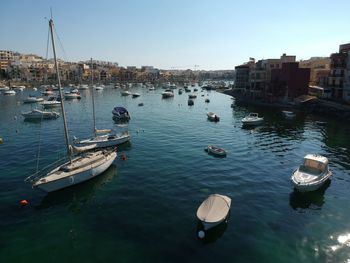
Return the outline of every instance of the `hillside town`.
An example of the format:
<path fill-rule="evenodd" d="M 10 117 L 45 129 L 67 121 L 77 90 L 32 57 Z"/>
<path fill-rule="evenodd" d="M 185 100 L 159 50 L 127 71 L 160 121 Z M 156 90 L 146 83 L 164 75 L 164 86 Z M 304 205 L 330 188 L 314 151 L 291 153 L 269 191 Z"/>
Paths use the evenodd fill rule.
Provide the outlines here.
<path fill-rule="evenodd" d="M 196 69 L 197 65 L 194 65 L 193 69 L 177 69 L 163 70 L 149 66 L 142 66 L 138 68 L 134 66 L 121 67 L 116 63 L 105 61 L 93 60 L 91 69 L 91 61 L 70 62 L 59 60 L 60 72 L 63 83 L 86 83 L 90 81 L 90 75 L 92 71 L 95 82 L 103 83 L 118 82 L 165 82 L 170 81 L 174 82 L 181 81 L 201 80 L 206 79 L 232 80 L 234 77 L 234 70 L 218 70 L 214 71 L 200 70 Z M 56 79 L 55 75 L 53 59 L 46 59 L 34 54 L 19 54 L 21 53 L 5 50 L 0 50 L 0 82 L 7 85 L 10 82 L 26 83 L 31 85 L 44 84 L 50 84 L 55 83 Z"/>

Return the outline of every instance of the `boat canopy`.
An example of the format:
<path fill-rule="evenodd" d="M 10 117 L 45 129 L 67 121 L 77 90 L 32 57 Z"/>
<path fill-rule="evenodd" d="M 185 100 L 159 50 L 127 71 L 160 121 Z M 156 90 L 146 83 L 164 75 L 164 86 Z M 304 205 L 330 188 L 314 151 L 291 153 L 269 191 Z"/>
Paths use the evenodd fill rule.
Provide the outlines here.
<path fill-rule="evenodd" d="M 115 107 L 114 110 L 120 114 L 128 113 L 128 111 L 123 107 Z"/>
<path fill-rule="evenodd" d="M 224 219 L 227 215 L 230 209 L 231 201 L 229 197 L 217 194 L 212 194 L 201 204 L 197 211 L 197 217 L 202 221 L 208 223 L 213 223 L 218 222 Z"/>
<path fill-rule="evenodd" d="M 325 170 L 328 164 L 328 159 L 325 157 L 319 155 L 313 154 L 309 154 L 304 157 L 304 166 L 323 171 Z"/>

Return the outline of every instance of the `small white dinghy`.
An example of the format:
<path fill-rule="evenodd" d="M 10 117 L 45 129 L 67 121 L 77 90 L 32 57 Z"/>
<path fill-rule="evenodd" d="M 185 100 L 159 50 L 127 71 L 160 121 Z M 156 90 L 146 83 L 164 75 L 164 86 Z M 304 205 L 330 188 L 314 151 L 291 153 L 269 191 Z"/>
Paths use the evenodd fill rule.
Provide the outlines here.
<path fill-rule="evenodd" d="M 285 117 L 285 118 L 290 119 L 294 118 L 296 115 L 294 112 L 290 111 L 282 111 L 282 112 Z"/>
<path fill-rule="evenodd" d="M 321 187 L 332 175 L 332 173 L 329 169 L 328 164 L 328 158 L 315 154 L 307 154 L 304 158 L 304 162 L 299 168 L 294 171 L 291 177 L 291 181 L 296 189 L 301 192 L 305 192 L 314 191 Z"/>
<path fill-rule="evenodd" d="M 207 199 L 202 202 L 197 211 L 197 217 L 202 223 L 205 231 L 210 229 L 218 225 L 227 219 L 230 209 L 231 203 L 231 199 L 226 196 L 218 194 L 211 194 Z"/>

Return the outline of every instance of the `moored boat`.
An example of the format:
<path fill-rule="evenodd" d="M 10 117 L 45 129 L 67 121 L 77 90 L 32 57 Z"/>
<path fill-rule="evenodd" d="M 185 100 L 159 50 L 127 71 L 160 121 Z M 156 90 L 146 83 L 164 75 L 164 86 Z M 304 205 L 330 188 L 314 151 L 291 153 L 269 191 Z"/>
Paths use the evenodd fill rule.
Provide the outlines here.
<path fill-rule="evenodd" d="M 258 113 L 250 113 L 249 115 L 242 119 L 242 122 L 244 126 L 254 126 L 259 125 L 263 122 L 264 118 L 263 117 L 259 117 L 258 114 Z"/>
<path fill-rule="evenodd" d="M 3 91 L 3 95 L 10 96 L 16 95 L 16 92 L 14 90 L 10 89 L 8 90 Z"/>
<path fill-rule="evenodd" d="M 220 117 L 216 114 L 213 112 L 209 112 L 208 111 L 207 116 L 210 121 L 213 121 L 218 122 L 220 119 Z"/>
<path fill-rule="evenodd" d="M 305 192 L 314 191 L 321 187 L 332 175 L 332 173 L 329 169 L 328 160 L 326 157 L 320 155 L 314 154 L 307 154 L 304 158 L 303 164 L 298 167 L 292 174 L 291 179 L 293 185 L 297 190 L 301 192 Z"/>
<path fill-rule="evenodd" d="M 35 95 L 29 95 L 27 98 L 23 99 L 23 103 L 35 103 L 44 101 L 44 99 L 40 97 L 36 97 Z"/>
<path fill-rule="evenodd" d="M 162 98 L 167 98 L 174 97 L 174 94 L 172 90 L 168 89 L 163 92 L 162 93 Z"/>
<path fill-rule="evenodd" d="M 123 91 L 121 93 L 122 96 L 128 96 L 132 94 L 127 90 Z"/>
<path fill-rule="evenodd" d="M 226 151 L 223 149 L 213 145 L 208 145 L 206 149 L 208 153 L 218 156 L 223 157 L 227 156 L 226 155 Z"/>
<path fill-rule="evenodd" d="M 60 101 L 62 100 L 58 97 L 53 97 L 55 96 L 51 97 L 47 100 L 44 101 L 40 104 L 44 107 L 42 108 L 47 108 L 60 107 L 61 105 Z"/>
<path fill-rule="evenodd" d="M 210 229 L 218 225 L 228 219 L 229 214 L 231 205 L 231 200 L 228 196 L 217 194 L 212 194 L 202 202 L 198 209 L 196 214 L 198 219 L 200 220 L 203 226 L 205 231 Z"/>
<path fill-rule="evenodd" d="M 291 119 L 295 117 L 296 115 L 294 112 L 290 111 L 282 111 L 283 114 L 287 119 Z"/>
<path fill-rule="evenodd" d="M 127 112 L 126 108 L 122 107 L 115 107 L 112 111 L 113 117 L 114 119 L 119 120 L 130 120 L 130 115 L 128 111 Z"/>
<path fill-rule="evenodd" d="M 36 109 L 33 110 L 28 112 L 26 112 L 22 113 L 22 115 L 25 119 L 26 120 L 33 120 L 50 119 L 55 119 L 59 117 L 59 113 L 52 111 L 43 111 Z"/>
<path fill-rule="evenodd" d="M 133 93 L 132 96 L 132 98 L 136 98 L 140 96 L 140 94 L 138 93 Z"/>

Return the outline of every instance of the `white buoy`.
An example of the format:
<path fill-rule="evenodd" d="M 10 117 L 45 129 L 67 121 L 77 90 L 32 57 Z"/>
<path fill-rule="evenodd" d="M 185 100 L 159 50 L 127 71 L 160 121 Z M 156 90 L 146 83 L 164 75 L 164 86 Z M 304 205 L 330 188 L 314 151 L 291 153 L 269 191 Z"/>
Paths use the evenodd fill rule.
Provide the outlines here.
<path fill-rule="evenodd" d="M 201 230 L 201 231 L 198 232 L 198 237 L 202 239 L 205 237 L 205 232 Z"/>

